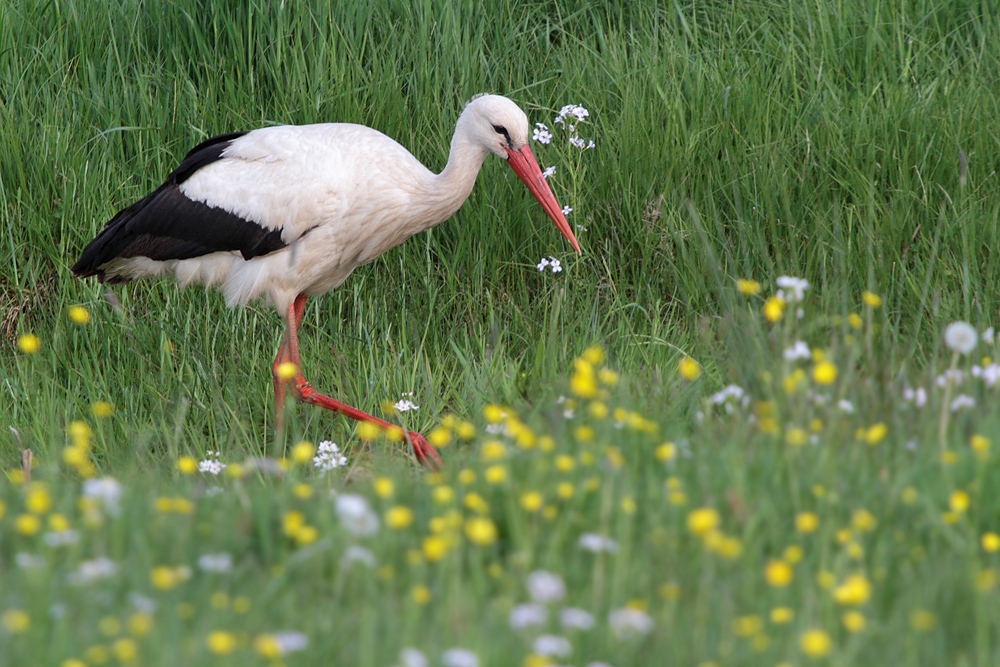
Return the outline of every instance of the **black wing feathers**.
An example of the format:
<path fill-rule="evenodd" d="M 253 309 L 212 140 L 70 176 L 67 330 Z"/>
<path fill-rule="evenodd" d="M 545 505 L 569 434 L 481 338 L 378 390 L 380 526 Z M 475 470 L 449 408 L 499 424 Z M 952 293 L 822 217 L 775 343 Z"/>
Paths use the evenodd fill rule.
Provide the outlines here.
<path fill-rule="evenodd" d="M 221 251 L 240 251 L 245 260 L 284 248 L 280 230 L 270 230 L 225 210 L 187 198 L 178 187 L 201 168 L 222 158 L 223 151 L 235 140 L 246 133 L 232 133 L 211 138 L 193 148 L 159 188 L 121 211 L 108 222 L 104 229 L 85 249 L 72 270 L 78 277 L 97 276 L 102 282 L 106 279 L 102 267 L 115 259 L 141 256 L 160 261 L 191 258 Z M 108 282 L 120 282 L 112 277 L 107 277 Z"/>

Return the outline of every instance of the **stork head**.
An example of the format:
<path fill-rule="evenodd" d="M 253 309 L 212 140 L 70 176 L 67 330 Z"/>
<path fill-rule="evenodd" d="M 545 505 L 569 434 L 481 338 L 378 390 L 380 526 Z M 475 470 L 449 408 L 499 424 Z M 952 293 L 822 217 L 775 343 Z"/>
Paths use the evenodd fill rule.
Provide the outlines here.
<path fill-rule="evenodd" d="M 465 125 L 472 141 L 479 144 L 487 150 L 506 160 L 524 184 L 540 203 L 557 228 L 577 252 L 581 252 L 579 245 L 557 201 L 551 191 L 528 145 L 530 126 L 526 115 L 515 103 L 505 97 L 494 95 L 479 95 L 471 100 L 459 120 L 459 125 Z"/>

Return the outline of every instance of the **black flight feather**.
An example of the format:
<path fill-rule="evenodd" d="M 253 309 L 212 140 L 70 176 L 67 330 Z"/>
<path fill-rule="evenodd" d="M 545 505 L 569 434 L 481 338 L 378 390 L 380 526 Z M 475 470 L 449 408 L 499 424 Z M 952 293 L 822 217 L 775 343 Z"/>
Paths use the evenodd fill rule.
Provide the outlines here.
<path fill-rule="evenodd" d="M 238 132 L 213 137 L 193 147 L 161 186 L 142 199 L 123 209 L 108 222 L 102 232 L 89 243 L 71 269 L 77 277 L 97 276 L 101 282 L 125 282 L 125 277 L 106 277 L 102 267 L 118 258 L 143 257 L 161 261 L 192 258 L 220 251 L 239 251 L 246 260 L 284 248 L 280 230 L 272 230 L 220 208 L 188 198 L 180 190 L 179 186 L 204 166 L 221 159 L 225 149 L 245 132 Z"/>

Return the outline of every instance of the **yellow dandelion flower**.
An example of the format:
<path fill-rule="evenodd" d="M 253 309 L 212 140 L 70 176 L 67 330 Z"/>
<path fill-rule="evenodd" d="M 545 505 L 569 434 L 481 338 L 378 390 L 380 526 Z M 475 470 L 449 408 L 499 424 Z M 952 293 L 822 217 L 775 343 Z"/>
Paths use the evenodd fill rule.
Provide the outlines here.
<path fill-rule="evenodd" d="M 232 609 L 236 613 L 241 615 L 248 613 L 252 606 L 252 602 L 250 598 L 246 596 L 238 596 L 233 601 Z"/>
<path fill-rule="evenodd" d="M 562 472 L 568 472 L 574 469 L 576 462 L 573 457 L 565 454 L 563 454 L 556 457 L 554 462 L 556 469 Z"/>
<path fill-rule="evenodd" d="M 630 496 L 624 496 L 621 501 L 621 507 L 622 511 L 626 514 L 634 514 L 637 509 L 637 505 L 634 499 Z"/>
<path fill-rule="evenodd" d="M 495 440 L 487 440 L 482 445 L 480 449 L 480 458 L 484 461 L 493 461 L 501 459 L 506 455 L 506 449 L 502 442 Z"/>
<path fill-rule="evenodd" d="M 544 501 L 542 494 L 537 491 L 525 491 L 520 498 L 520 503 L 523 509 L 529 512 L 534 512 L 541 508 Z"/>
<path fill-rule="evenodd" d="M 411 509 L 405 506 L 395 506 L 386 511 L 385 517 L 386 524 L 391 528 L 399 530 L 407 527 L 413 523 L 413 513 Z"/>
<path fill-rule="evenodd" d="M 821 570 L 817 575 L 816 580 L 819 587 L 825 590 L 831 589 L 836 582 L 833 573 L 827 570 Z"/>
<path fill-rule="evenodd" d="M 308 483 L 298 483 L 293 486 L 292 491 L 294 496 L 301 499 L 306 499 L 312 496 L 315 490 Z"/>
<path fill-rule="evenodd" d="M 52 502 L 51 498 L 44 484 L 38 483 L 34 483 L 29 486 L 25 501 L 25 507 L 30 513 L 38 515 L 45 514 L 51 508 Z"/>
<path fill-rule="evenodd" d="M 183 456 L 177 460 L 177 464 L 176 464 L 178 471 L 184 474 L 192 474 L 198 471 L 199 465 L 197 460 L 189 456 Z"/>
<path fill-rule="evenodd" d="M 111 616 L 105 616 L 98 621 L 98 631 L 102 634 L 108 637 L 117 636 L 121 631 L 121 622 L 117 617 Z"/>
<path fill-rule="evenodd" d="M 111 416 L 114 414 L 115 408 L 114 404 L 106 401 L 98 401 L 91 403 L 90 407 L 92 415 L 97 418 L 106 418 Z"/>
<path fill-rule="evenodd" d="M 382 429 L 379 425 L 372 422 L 364 421 L 359 421 L 356 427 L 356 434 L 362 441 L 372 441 L 379 437 L 382 433 Z"/>
<path fill-rule="evenodd" d="M 994 553 L 1000 550 L 1000 535 L 994 532 L 987 532 L 982 535 L 980 540 L 982 548 L 989 553 Z"/>
<path fill-rule="evenodd" d="M 830 652 L 832 645 L 832 641 L 827 633 L 819 629 L 810 629 L 801 635 L 800 640 L 800 646 L 803 652 L 810 657 L 824 657 Z"/>
<path fill-rule="evenodd" d="M 593 440 L 594 436 L 594 431 L 590 426 L 582 425 L 574 429 L 574 436 L 578 442 L 588 442 Z"/>
<path fill-rule="evenodd" d="M 909 617 L 909 621 L 911 628 L 918 632 L 928 632 L 936 625 L 936 617 L 932 612 L 922 609 L 912 611 Z"/>
<path fill-rule="evenodd" d="M 605 353 L 602 347 L 597 344 L 586 349 L 581 355 L 581 356 L 585 361 L 594 366 L 600 365 L 605 360 Z"/>
<path fill-rule="evenodd" d="M 237 641 L 234 634 L 224 631 L 213 631 L 206 637 L 206 645 L 209 651 L 214 654 L 223 655 L 231 653 L 237 647 Z"/>
<path fill-rule="evenodd" d="M 543 452 L 550 452 L 555 449 L 555 440 L 550 436 L 541 436 L 537 442 L 539 449 Z"/>
<path fill-rule="evenodd" d="M 277 365 L 273 370 L 279 379 L 287 381 L 293 379 L 298 374 L 299 370 L 298 364 L 289 361 L 287 362 L 283 362 Z"/>
<path fill-rule="evenodd" d="M 862 605 L 869 599 L 871 591 L 870 585 L 867 579 L 863 575 L 858 574 L 849 576 L 844 582 L 832 590 L 834 599 L 838 604 L 849 605 Z"/>
<path fill-rule="evenodd" d="M 676 445 L 672 442 L 665 442 L 657 447 L 654 453 L 657 459 L 664 462 L 672 460 L 676 455 Z"/>
<path fill-rule="evenodd" d="M 842 623 L 845 629 L 852 633 L 856 633 L 862 631 L 866 624 L 866 620 L 863 614 L 857 611 L 851 610 L 842 615 Z"/>
<path fill-rule="evenodd" d="M 138 654 L 138 645 L 132 638 L 119 638 L 112 645 L 112 652 L 120 663 L 128 663 L 134 661 Z"/>
<path fill-rule="evenodd" d="M 40 341 L 39 337 L 33 334 L 24 334 L 19 337 L 17 343 L 18 349 L 25 354 L 35 354 L 40 348 Z"/>
<path fill-rule="evenodd" d="M 813 418 L 809 423 L 809 428 L 813 433 L 817 433 L 822 431 L 823 425 L 823 421 L 817 418 Z"/>
<path fill-rule="evenodd" d="M 989 451 L 991 444 L 990 439 L 981 435 L 973 435 L 970 439 L 970 446 L 976 454 L 985 454 Z"/>
<path fill-rule="evenodd" d="M 882 441 L 888 433 L 888 427 L 884 422 L 880 422 L 873 425 L 867 429 L 864 436 L 864 440 L 870 445 L 875 445 Z"/>
<path fill-rule="evenodd" d="M 862 300 L 864 304 L 871 308 L 876 309 L 880 307 L 882 303 L 882 299 L 880 296 L 869 291 L 865 291 L 862 295 Z"/>
<path fill-rule="evenodd" d="M 786 587 L 791 583 L 794 577 L 794 572 L 790 565 L 786 562 L 782 560 L 770 560 L 765 567 L 765 579 L 769 586 L 776 587 Z"/>
<path fill-rule="evenodd" d="M 698 378 L 702 372 L 701 366 L 692 358 L 685 356 L 678 361 L 677 368 L 678 373 L 685 379 L 689 381 L 692 381 Z"/>
<path fill-rule="evenodd" d="M 777 625 L 781 625 L 789 623 L 794 617 L 794 610 L 788 607 L 776 607 L 771 610 L 770 614 L 770 618 L 773 623 Z"/>
<path fill-rule="evenodd" d="M 968 494 L 962 490 L 956 490 L 949 496 L 949 506 L 952 511 L 956 513 L 963 513 L 968 509 L 970 502 Z"/>
<path fill-rule="evenodd" d="M 67 313 L 69 318 L 74 324 L 83 325 L 89 322 L 90 316 L 89 312 L 85 307 L 77 305 L 69 307 Z"/>
<path fill-rule="evenodd" d="M 988 592 L 992 590 L 996 587 L 998 578 L 996 570 L 991 568 L 987 568 L 979 571 L 976 575 L 974 582 L 976 589 L 981 592 Z"/>
<path fill-rule="evenodd" d="M 955 464 L 958 460 L 958 454 L 951 450 L 945 450 L 940 453 L 940 460 L 943 465 L 951 465 Z"/>
<path fill-rule="evenodd" d="M 155 566 L 150 573 L 150 582 L 153 587 L 159 590 L 168 590 L 175 587 L 180 583 L 181 579 L 179 572 L 175 569 L 167 566 Z"/>
<path fill-rule="evenodd" d="M 814 366 L 812 370 L 813 381 L 821 385 L 830 385 L 835 381 L 838 373 L 837 368 L 831 361 L 821 361 Z"/>
<path fill-rule="evenodd" d="M 860 329 L 863 325 L 863 318 L 859 314 L 851 312 L 848 316 L 847 320 L 849 326 L 853 329 Z"/>
<path fill-rule="evenodd" d="M 17 533 L 26 536 L 31 536 L 37 534 L 41 527 L 41 522 L 37 515 L 30 514 L 21 514 L 16 517 L 14 526 Z"/>
<path fill-rule="evenodd" d="M 571 499 L 574 495 L 575 491 L 573 484 L 568 482 L 562 482 L 557 485 L 556 492 L 558 497 L 565 500 Z"/>
<path fill-rule="evenodd" d="M 485 469 L 484 474 L 484 479 L 490 484 L 502 484 L 507 478 L 507 471 L 505 467 L 501 465 L 494 465 Z"/>
<path fill-rule="evenodd" d="M 814 512 L 800 512 L 795 519 L 795 526 L 797 531 L 804 534 L 807 534 L 815 531 L 819 524 L 819 518 Z"/>
<path fill-rule="evenodd" d="M 785 436 L 786 443 L 790 446 L 795 447 L 800 447 L 808 442 L 809 436 L 806 430 L 796 427 L 794 427 L 787 430 Z"/>
<path fill-rule="evenodd" d="M 467 441 L 473 439 L 476 434 L 476 429 L 475 425 L 468 421 L 462 420 L 457 423 L 454 428 L 456 435 L 461 439 Z"/>
<path fill-rule="evenodd" d="M 857 530 L 861 532 L 869 532 L 875 528 L 877 524 L 876 518 L 869 512 L 866 509 L 862 508 L 853 512 L 851 522 L 852 526 Z"/>
<path fill-rule="evenodd" d="M 609 386 L 613 386 L 617 384 L 619 380 L 619 376 L 617 372 L 605 367 L 600 369 L 597 376 L 600 383 Z"/>
<path fill-rule="evenodd" d="M 20 634 L 26 632 L 32 623 L 30 617 L 25 611 L 15 608 L 5 610 L 0 617 L 0 623 L 10 634 Z"/>
<path fill-rule="evenodd" d="M 486 517 L 474 517 L 469 519 L 465 523 L 465 532 L 468 539 L 475 544 L 486 545 L 493 543 L 497 538 L 498 531 L 492 520 Z"/>
<path fill-rule="evenodd" d="M 450 486 L 442 485 L 434 488 L 431 495 L 434 501 L 440 504 L 446 504 L 451 503 L 454 499 L 454 491 Z"/>
<path fill-rule="evenodd" d="M 750 637 L 760 633 L 763 628 L 763 623 L 761 618 L 756 615 L 744 615 L 736 618 L 733 623 L 733 633 L 740 637 Z"/>
<path fill-rule="evenodd" d="M 486 500 L 479 494 L 474 492 L 469 492 L 463 499 L 463 505 L 468 509 L 477 513 L 484 514 L 489 511 L 489 506 Z"/>
<path fill-rule="evenodd" d="M 394 492 L 394 484 L 392 480 L 383 476 L 375 478 L 373 482 L 374 490 L 377 495 L 382 498 L 388 498 L 392 496 Z"/>
<path fill-rule="evenodd" d="M 506 412 L 499 405 L 493 404 L 489 404 L 484 407 L 483 414 L 487 422 L 493 424 L 498 423 L 506 417 Z"/>
<path fill-rule="evenodd" d="M 151 631 L 153 624 L 153 618 L 151 614 L 144 612 L 136 612 L 129 617 L 126 623 L 127 630 L 130 635 L 137 637 L 143 637 Z"/>
<path fill-rule="evenodd" d="M 736 279 L 736 286 L 739 292 L 745 295 L 751 296 L 759 294 L 761 290 L 761 284 L 757 281 L 746 279 Z"/>
<path fill-rule="evenodd" d="M 685 492 L 681 490 L 671 490 L 668 494 L 668 501 L 673 505 L 677 506 L 681 506 L 685 505 L 687 501 L 687 497 Z"/>
<path fill-rule="evenodd" d="M 704 536 L 716 529 L 720 521 L 719 513 L 713 508 L 707 507 L 692 510 L 687 517 L 687 526 L 689 531 L 697 536 Z"/>
<path fill-rule="evenodd" d="M 785 301 L 779 297 L 775 296 L 770 296 L 765 302 L 763 309 L 764 317 L 770 322 L 775 323 L 781 319 L 785 305 Z"/>
<path fill-rule="evenodd" d="M 477 476 L 475 471 L 466 467 L 460 471 L 457 476 L 457 479 L 459 483 L 465 486 L 469 486 L 475 482 Z"/>
<path fill-rule="evenodd" d="M 279 658 L 282 652 L 281 647 L 278 641 L 273 635 L 267 634 L 263 634 L 257 636 L 254 640 L 253 645 L 254 651 L 263 658 L 272 659 Z"/>
<path fill-rule="evenodd" d="M 426 586 L 420 585 L 416 585 L 411 590 L 411 597 L 415 603 L 421 606 L 425 605 L 431 600 L 431 592 Z"/>
<path fill-rule="evenodd" d="M 782 554 L 782 558 L 791 565 L 793 565 L 798 562 L 803 558 L 804 554 L 802 547 L 793 544 L 786 548 Z"/>
<path fill-rule="evenodd" d="M 435 562 L 441 559 L 447 551 L 448 545 L 447 541 L 440 536 L 432 535 L 425 538 L 422 543 L 421 548 L 424 558 L 431 562 Z"/>
<path fill-rule="evenodd" d="M 302 440 L 292 447 L 291 454 L 291 459 L 298 464 L 311 464 L 316 453 L 316 448 L 310 441 Z"/>
<path fill-rule="evenodd" d="M 431 430 L 427 437 L 428 442 L 435 447 L 445 447 L 451 442 L 451 432 L 447 428 L 440 426 Z"/>
<path fill-rule="evenodd" d="M 597 392 L 597 384 L 592 364 L 582 359 L 578 359 L 574 361 L 574 372 L 571 376 L 570 381 L 570 389 L 572 393 L 582 398 L 591 398 L 595 396 Z"/>

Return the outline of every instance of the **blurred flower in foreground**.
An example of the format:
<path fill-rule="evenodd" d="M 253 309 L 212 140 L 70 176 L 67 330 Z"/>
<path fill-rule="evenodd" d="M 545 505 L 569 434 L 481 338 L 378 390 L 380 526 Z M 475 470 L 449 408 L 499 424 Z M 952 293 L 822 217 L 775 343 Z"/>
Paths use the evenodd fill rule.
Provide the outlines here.
<path fill-rule="evenodd" d="M 751 296 L 758 294 L 761 290 L 761 284 L 756 281 L 745 279 L 736 279 L 737 290 L 743 294 Z"/>
<path fill-rule="evenodd" d="M 539 570 L 529 574 L 526 580 L 526 585 L 529 595 L 534 602 L 543 604 L 557 601 L 563 598 L 566 592 L 565 584 L 559 575 L 545 571 Z"/>
<path fill-rule="evenodd" d="M 40 347 L 40 339 L 35 334 L 24 334 L 18 338 L 18 349 L 25 354 L 32 354 L 38 351 Z"/>
<path fill-rule="evenodd" d="M 978 335 L 975 329 L 969 324 L 963 321 L 957 321 L 952 323 L 945 329 L 944 336 L 945 343 L 948 348 L 960 354 L 969 354 L 974 350 L 978 343 Z"/>
<path fill-rule="evenodd" d="M 351 494 L 341 494 L 336 497 L 335 502 L 336 513 L 344 526 L 348 531 L 357 536 L 369 536 L 375 534 L 379 529 L 379 518 L 370 507 L 363 496 Z"/>
<path fill-rule="evenodd" d="M 478 667 L 479 663 L 477 655 L 471 651 L 460 648 L 453 648 L 445 651 L 442 655 L 442 664 L 446 667 Z"/>
<path fill-rule="evenodd" d="M 698 362 L 684 355 L 678 362 L 677 368 L 680 375 L 685 379 L 691 381 L 696 379 L 700 376 L 702 371 Z"/>
<path fill-rule="evenodd" d="M 647 614 L 640 610 L 626 607 L 612 611 L 609 615 L 609 624 L 614 635 L 620 639 L 624 639 L 647 634 L 653 629 L 654 625 L 653 619 Z"/>

